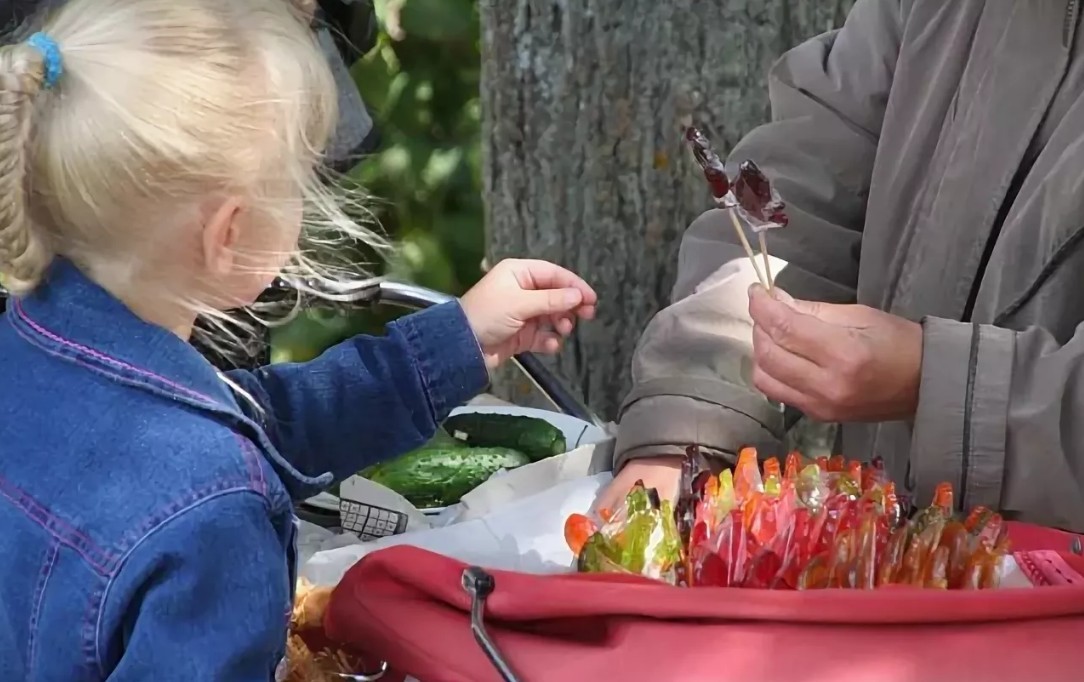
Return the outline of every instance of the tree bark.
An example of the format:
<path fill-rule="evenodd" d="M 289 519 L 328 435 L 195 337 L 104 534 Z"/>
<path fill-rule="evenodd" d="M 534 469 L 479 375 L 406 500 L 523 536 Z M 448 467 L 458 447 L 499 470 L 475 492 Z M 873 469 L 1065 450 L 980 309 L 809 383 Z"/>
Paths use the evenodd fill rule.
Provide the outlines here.
<path fill-rule="evenodd" d="M 676 268 L 676 252 L 684 228 L 711 203 L 703 179 L 681 144 L 682 127 L 695 120 L 722 152 L 769 115 L 765 75 L 769 67 L 785 49 L 841 23 L 852 0 L 479 0 L 482 31 L 482 137 L 484 191 L 490 260 L 526 256 L 550 259 L 578 271 L 596 287 L 601 298 L 599 319 L 581 328 L 554 366 L 599 414 L 613 419 L 629 385 L 629 363 L 640 333 L 652 315 L 668 303 Z"/>

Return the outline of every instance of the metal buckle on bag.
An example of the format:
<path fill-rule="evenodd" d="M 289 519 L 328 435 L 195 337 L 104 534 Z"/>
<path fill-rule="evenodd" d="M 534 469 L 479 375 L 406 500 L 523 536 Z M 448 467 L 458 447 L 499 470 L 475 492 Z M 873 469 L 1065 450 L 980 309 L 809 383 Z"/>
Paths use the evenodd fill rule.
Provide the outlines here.
<path fill-rule="evenodd" d="M 331 676 L 346 680 L 351 680 L 355 682 L 375 682 L 381 679 L 388 672 L 388 664 L 382 661 L 379 671 L 371 673 L 348 674 L 342 673 L 330 673 Z M 285 655 L 280 661 L 276 669 L 274 681 L 279 682 L 285 681 L 289 668 L 288 659 Z"/>
<path fill-rule="evenodd" d="M 474 566 L 466 569 L 462 576 L 462 587 L 471 597 L 471 629 L 477 642 L 505 682 L 519 682 L 517 678 L 499 650 L 486 631 L 484 623 L 484 611 L 486 598 L 495 590 L 495 579 L 482 568 Z"/>
<path fill-rule="evenodd" d="M 388 666 L 387 662 L 382 661 L 379 671 L 371 673 L 350 674 L 340 673 L 336 673 L 334 676 L 340 679 L 349 680 L 356 682 L 375 682 L 384 677 L 388 670 Z"/>

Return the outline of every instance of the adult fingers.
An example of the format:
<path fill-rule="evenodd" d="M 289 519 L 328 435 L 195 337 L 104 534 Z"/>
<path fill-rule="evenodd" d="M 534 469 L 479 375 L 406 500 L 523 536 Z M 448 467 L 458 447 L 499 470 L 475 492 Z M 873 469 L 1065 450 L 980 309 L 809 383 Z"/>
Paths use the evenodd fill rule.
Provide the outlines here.
<path fill-rule="evenodd" d="M 683 456 L 661 456 L 642 459 L 636 459 L 628 462 L 596 499 L 593 509 L 597 510 L 604 509 L 615 510 L 621 507 L 631 487 L 638 481 L 642 481 L 645 487 L 656 489 L 662 499 L 674 500 L 677 496 L 680 480 Z"/>
<path fill-rule="evenodd" d="M 794 298 L 781 289 L 773 288 L 771 293 L 772 297 L 798 312 L 818 319 L 832 325 L 848 327 L 862 327 L 868 325 L 868 315 L 870 311 L 868 307 L 850 304 L 834 304 L 816 301 L 811 301 Z"/>
<path fill-rule="evenodd" d="M 823 385 L 826 379 L 824 370 L 809 360 L 793 353 L 776 343 L 761 326 L 754 326 L 753 337 L 754 360 L 758 369 L 778 382 L 804 394 L 817 394 L 817 388 Z"/>
<path fill-rule="evenodd" d="M 844 330 L 810 315 L 805 314 L 774 298 L 762 287 L 755 285 L 749 291 L 749 313 L 755 325 L 759 327 L 779 346 L 822 367 L 829 366 L 833 358 L 833 344 L 845 343 L 849 338 Z"/>
<path fill-rule="evenodd" d="M 812 396 L 788 386 L 767 374 L 758 368 L 754 368 L 753 375 L 754 386 L 769 399 L 797 409 L 814 420 L 827 422 L 837 420 L 834 416 L 834 407 L 816 396 Z"/>

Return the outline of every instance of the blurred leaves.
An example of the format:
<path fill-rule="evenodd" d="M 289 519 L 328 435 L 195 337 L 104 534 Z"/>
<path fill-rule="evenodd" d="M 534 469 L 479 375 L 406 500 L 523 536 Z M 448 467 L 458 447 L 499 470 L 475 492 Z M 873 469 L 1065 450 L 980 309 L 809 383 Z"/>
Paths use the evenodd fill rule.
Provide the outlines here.
<path fill-rule="evenodd" d="M 405 253 L 395 262 L 394 275 L 450 293 L 461 293 L 479 278 L 484 250 L 480 172 L 477 162 L 480 137 L 479 77 L 480 69 L 478 17 L 474 0 L 376 0 L 382 31 L 377 47 L 353 66 L 354 79 L 378 126 L 382 137 L 382 150 L 356 167 L 353 175 L 380 200 L 377 213 L 388 232 L 403 241 Z M 395 16 L 397 40 L 388 31 L 389 16 Z"/>
<path fill-rule="evenodd" d="M 384 270 L 391 276 L 452 294 L 461 294 L 478 279 L 485 248 L 480 174 L 479 25 L 476 0 L 374 0 L 381 31 L 375 48 L 351 67 L 354 80 L 375 121 L 382 140 L 379 151 L 361 162 L 350 174 L 374 196 L 374 208 L 383 228 L 401 246 Z M 330 345 L 360 331 L 377 332 L 392 313 L 363 313 L 347 318 L 310 310 L 289 325 L 273 331 L 273 360 L 299 361 L 311 358 Z"/>

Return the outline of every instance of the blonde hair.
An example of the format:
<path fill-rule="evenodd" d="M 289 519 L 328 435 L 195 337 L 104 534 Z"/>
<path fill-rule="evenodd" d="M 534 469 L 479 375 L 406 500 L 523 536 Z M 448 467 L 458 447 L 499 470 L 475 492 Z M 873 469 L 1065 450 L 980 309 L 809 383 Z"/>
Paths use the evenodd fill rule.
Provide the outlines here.
<path fill-rule="evenodd" d="M 45 52 L 25 42 L 0 47 L 0 276 L 13 295 L 29 294 L 40 283 L 56 254 L 70 259 L 93 276 L 115 280 L 133 276 L 146 248 L 160 248 L 181 237 L 170 229 L 189 222 L 210 194 L 243 194 L 268 222 L 286 218 L 303 201 L 302 247 L 282 273 L 305 287 L 319 290 L 319 281 L 356 279 L 367 285 L 365 273 L 354 265 L 359 245 L 384 249 L 384 242 L 361 223 L 369 215 L 357 190 L 326 182 L 319 165 L 337 118 L 335 82 L 304 15 L 288 0 L 69 0 L 45 18 L 39 29 L 59 46 L 64 71 L 54 87 L 47 87 Z"/>

